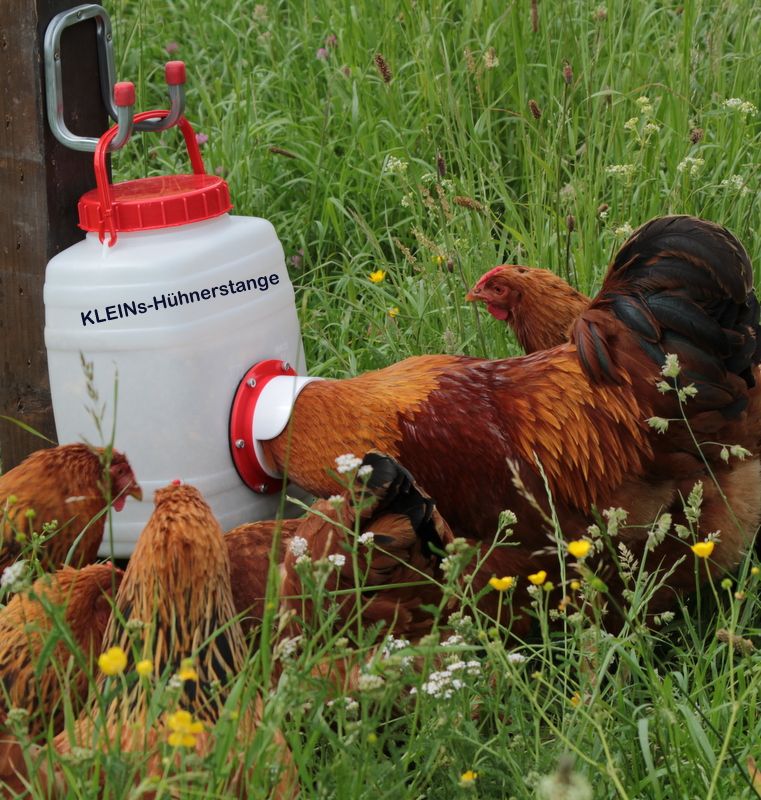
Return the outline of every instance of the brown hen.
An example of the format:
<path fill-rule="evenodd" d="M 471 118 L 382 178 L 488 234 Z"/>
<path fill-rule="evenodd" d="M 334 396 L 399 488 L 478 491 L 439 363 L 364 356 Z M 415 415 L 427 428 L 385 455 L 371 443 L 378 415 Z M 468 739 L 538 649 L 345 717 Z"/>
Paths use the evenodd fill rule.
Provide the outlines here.
<path fill-rule="evenodd" d="M 34 452 L 21 463 L 0 477 L 0 530 L 3 540 L 0 555 L 0 570 L 15 562 L 23 547 L 23 539 L 29 537 L 32 531 L 41 531 L 43 524 L 57 522 L 56 530 L 43 544 L 41 558 L 48 570 L 63 566 L 72 545 L 76 544 L 71 563 L 76 566 L 94 562 L 103 537 L 107 505 L 106 497 L 110 497 L 114 510 L 120 511 L 129 495 L 141 500 L 142 493 L 126 457 L 117 451 L 112 451 L 109 470 L 103 471 L 104 450 L 83 444 L 69 444 Z"/>
<path fill-rule="evenodd" d="M 470 300 L 485 302 L 489 311 L 496 319 L 505 321 L 514 331 L 520 343 L 527 353 L 556 346 L 569 340 L 573 325 L 592 301 L 548 270 L 509 265 L 494 268 L 481 277 L 466 298 Z M 678 522 L 684 524 L 683 501 L 689 494 L 696 480 L 700 478 L 704 485 L 702 512 L 703 529 L 707 531 L 723 530 L 730 533 L 737 526 L 728 524 L 728 505 L 741 520 L 752 520 L 758 501 L 753 493 L 758 487 L 758 476 L 761 470 L 761 365 L 753 366 L 754 385 L 749 389 L 747 410 L 738 427 L 737 436 L 751 452 L 750 460 L 739 464 L 735 458 L 713 465 L 713 474 L 690 475 L 676 487 L 675 503 L 668 510 Z M 735 443 L 735 431 L 732 424 L 727 424 L 723 440 L 730 445 Z"/>
<path fill-rule="evenodd" d="M 138 780 L 150 775 L 161 776 L 167 768 L 162 764 L 163 746 L 171 737 L 172 715 L 156 716 L 146 684 L 133 673 L 137 660 L 150 659 L 155 679 L 167 670 L 180 670 L 185 659 L 192 659 L 193 669 L 180 676 L 182 691 L 178 709 L 188 713 L 194 724 L 201 723 L 203 731 L 193 733 L 186 745 L 202 756 L 215 747 L 212 728 L 218 720 L 233 682 L 243 670 L 247 652 L 241 628 L 236 619 L 230 584 L 230 564 L 221 529 L 205 501 L 195 488 L 177 483 L 155 492 L 155 510 L 139 539 L 120 586 L 104 639 L 104 649 L 118 647 L 128 654 L 128 690 L 117 693 L 103 714 L 96 704 L 78 719 L 73 733 L 64 731 L 52 743 L 61 755 L 75 748 L 112 749 L 132 754 Z M 272 742 L 273 759 L 284 768 L 275 785 L 273 797 L 292 797 L 295 785 L 289 754 L 281 735 L 275 731 Z M 258 694 L 242 711 L 237 732 L 241 751 L 254 735 L 263 707 Z M 232 766 L 230 784 L 236 795 L 246 796 L 250 770 L 241 763 Z M 66 796 L 65 776 L 57 771 L 43 774 L 43 782 L 54 789 L 53 796 Z M 18 766 L 18 753 L 11 749 L 0 767 L 0 775 L 7 775 Z M 105 691 L 107 678 L 101 674 L 97 682 L 101 694 Z M 43 749 L 40 768 L 45 772 Z M 229 756 L 235 760 L 240 753 L 236 750 Z"/>
<path fill-rule="evenodd" d="M 369 452 L 361 465 L 372 470 L 366 481 L 330 499 L 316 501 L 289 541 L 283 565 L 282 606 L 301 620 L 319 621 L 325 619 L 331 603 L 338 603 L 335 626 L 339 628 L 359 620 L 364 631 L 377 625 L 384 635 L 392 631 L 394 635 L 416 640 L 430 631 L 434 620 L 430 607 L 443 604 L 441 558 L 453 538 L 449 527 L 439 514 L 430 498 L 415 484 L 411 475 L 393 459 L 376 452 Z M 314 570 L 316 563 L 329 571 L 326 589 L 330 594 L 323 607 L 315 607 L 304 585 L 304 569 Z"/>
<path fill-rule="evenodd" d="M 746 412 L 758 357 L 758 305 L 752 290 L 752 270 L 744 249 L 726 228 L 690 217 L 669 217 L 652 220 L 633 234 L 611 263 L 600 294 L 575 322 L 571 342 L 521 358 L 496 361 L 450 356 L 422 356 L 347 380 L 310 382 L 297 397 L 288 429 L 261 445 L 272 466 L 282 470 L 287 460 L 291 480 L 324 497 L 336 489 L 325 469 L 340 453 L 379 449 L 400 461 L 433 498 L 456 535 L 487 540 L 494 536 L 500 512 L 507 507 L 517 513 L 516 548 L 505 548 L 504 575 L 543 569 L 557 582 L 557 554 L 544 553 L 548 487 L 560 526 L 569 538 L 578 538 L 594 519 L 594 510 L 617 506 L 629 510 L 629 527 L 622 541 L 641 554 L 648 525 L 675 502 L 680 488 L 707 477 L 707 467 L 722 464 L 720 444 L 696 448 L 695 441 L 752 444 L 755 434 Z M 714 570 L 736 564 L 757 527 L 761 511 L 761 480 L 756 463 L 739 465 L 734 476 L 743 503 L 710 524 L 720 524 L 722 540 L 715 552 Z M 675 590 L 694 586 L 693 558 L 687 544 L 673 537 L 653 558 L 667 568 L 685 559 L 668 581 Z M 667 354 L 675 354 L 681 365 L 678 387 L 697 394 L 682 401 L 675 391 L 659 392 Z M 665 433 L 658 433 L 646 422 L 650 417 L 671 420 Z M 670 602 L 671 592 L 663 591 L 651 607 Z M 599 567 L 605 575 L 613 566 L 606 561 Z"/>
<path fill-rule="evenodd" d="M 545 350 L 568 341 L 572 325 L 592 301 L 549 270 L 515 265 L 503 265 L 494 268 L 483 275 L 465 297 L 470 301 L 479 301 L 486 304 L 488 312 L 497 319 L 504 321 L 512 328 L 524 352 L 529 354 L 538 350 Z"/>
<path fill-rule="evenodd" d="M 87 696 L 88 676 L 92 673 L 93 657 L 100 652 L 111 609 L 111 604 L 123 573 L 109 564 L 93 564 L 78 570 L 66 567 L 36 580 L 30 588 L 15 595 L 0 612 L 0 677 L 4 689 L 0 704 L 0 722 L 4 725 L 8 708 L 25 709 L 30 715 L 28 730 L 32 737 L 42 733 L 52 724 L 54 730 L 60 729 L 62 720 L 61 695 L 65 691 L 75 714 L 79 712 Z M 41 654 L 54 636 L 57 643 L 44 664 L 40 662 Z M 74 662 L 70 680 L 62 683 L 70 658 Z"/>
<path fill-rule="evenodd" d="M 303 520 L 297 519 L 268 520 L 250 523 L 239 526 L 226 533 L 224 538 L 230 558 L 231 582 L 235 607 L 245 634 L 250 634 L 261 624 L 265 616 L 265 605 L 268 581 L 270 576 L 270 563 L 274 548 L 274 564 L 281 565 L 285 557 L 287 542 L 297 531 Z"/>

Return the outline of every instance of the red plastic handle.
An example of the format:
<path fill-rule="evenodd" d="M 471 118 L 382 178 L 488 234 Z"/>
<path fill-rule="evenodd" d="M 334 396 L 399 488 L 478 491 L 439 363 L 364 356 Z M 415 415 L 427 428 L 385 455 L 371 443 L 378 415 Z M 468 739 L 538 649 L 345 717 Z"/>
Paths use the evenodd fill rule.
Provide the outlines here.
<path fill-rule="evenodd" d="M 134 105 L 136 97 L 135 88 L 133 83 L 128 81 L 114 83 L 113 95 L 115 105 L 119 107 L 129 107 Z"/>
<path fill-rule="evenodd" d="M 184 61 L 171 61 L 166 63 L 165 68 L 165 80 L 168 85 L 181 85 L 186 83 L 186 67 Z"/>
<path fill-rule="evenodd" d="M 99 236 L 101 243 L 105 238 L 106 229 L 109 234 L 109 246 L 113 246 L 116 242 L 117 236 L 112 215 L 112 203 L 111 188 L 106 167 L 106 157 L 109 145 L 118 132 L 118 125 L 115 125 L 100 137 L 95 151 L 94 162 L 95 175 L 101 210 L 101 218 Z M 185 117 L 181 116 L 177 123 L 182 132 L 188 152 L 194 174 L 206 174 L 198 143 L 193 128 Z M 165 118 L 171 112 L 167 110 L 155 110 L 138 113 L 134 115 L 134 123 L 153 118 Z"/>

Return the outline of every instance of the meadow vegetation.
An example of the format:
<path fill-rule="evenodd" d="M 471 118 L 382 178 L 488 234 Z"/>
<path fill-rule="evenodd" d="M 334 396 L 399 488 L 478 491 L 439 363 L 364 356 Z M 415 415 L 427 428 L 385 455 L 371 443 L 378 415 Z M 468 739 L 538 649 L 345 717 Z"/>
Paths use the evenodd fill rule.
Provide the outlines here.
<path fill-rule="evenodd" d="M 310 373 L 341 378 L 416 354 L 438 352 L 500 357 L 519 352 L 505 327 L 464 301 L 465 290 L 489 267 L 505 262 L 549 267 L 593 295 L 611 255 L 633 228 L 657 214 L 691 213 L 725 224 L 744 242 L 759 275 L 761 256 L 759 188 L 761 141 L 761 9 L 751 2 L 480 0 L 255 2 L 240 0 L 113 0 L 105 4 L 115 22 L 118 76 L 136 81 L 139 110 L 165 106 L 161 69 L 168 58 L 185 59 L 189 72 L 187 115 L 198 133 L 207 169 L 228 179 L 236 213 L 266 217 L 277 227 L 294 285 Z M 290 745 L 304 797 L 402 798 L 756 798 L 747 758 L 761 759 L 761 690 L 759 566 L 751 553 L 738 572 L 708 585 L 698 597 L 675 598 L 673 610 L 645 626 L 648 598 L 666 575 L 619 552 L 626 583 L 624 629 L 610 634 L 604 627 L 605 585 L 580 567 L 559 607 L 537 577 L 530 613 L 537 619 L 531 639 L 519 642 L 510 636 L 509 585 L 500 583 L 505 612 L 498 624 L 479 615 L 459 570 L 472 554 L 457 548 L 449 555 L 448 594 L 462 610 L 416 645 L 394 637 L 376 649 L 378 631 L 324 617 L 305 620 L 302 639 L 276 646 L 274 601 L 229 708 L 264 686 L 264 719 L 246 755 L 261 767 L 249 797 L 268 797 L 267 744 L 278 727 Z M 168 757 L 163 779 L 140 788 L 185 797 L 225 797 L 225 759 L 238 714 L 230 712 L 219 721 L 217 747 L 205 760 L 186 753 L 178 765 Z M 135 797 L 136 761 L 125 753 L 87 751 L 68 758 L 70 797 L 90 797 L 101 780 L 107 797 Z M 117 179 L 186 169 L 177 132 L 137 137 L 113 161 Z M 343 657 L 359 667 L 358 687 L 346 695 L 315 675 L 315 668 Z M 156 717 L 178 709 L 170 673 L 149 688 Z M 620 514 L 611 513 L 587 536 L 615 549 Z M 322 603 L 327 572 L 321 566 L 307 583 Z M 119 672 L 106 691 L 117 692 L 140 677 Z M 706 568 L 701 554 L 685 550 L 699 576 Z M 700 493 L 693 494 L 694 526 L 700 533 Z M 557 529 L 546 542 L 563 553 Z"/>

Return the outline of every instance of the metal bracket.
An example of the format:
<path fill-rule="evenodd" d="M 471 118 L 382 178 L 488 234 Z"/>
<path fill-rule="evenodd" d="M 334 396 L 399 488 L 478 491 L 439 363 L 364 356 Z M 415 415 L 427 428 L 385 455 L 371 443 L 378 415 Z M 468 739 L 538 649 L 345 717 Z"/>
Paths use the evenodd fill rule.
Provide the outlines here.
<path fill-rule="evenodd" d="M 110 116 L 119 126 L 119 132 L 110 145 L 110 151 L 118 150 L 128 141 L 133 129 L 133 115 L 134 93 L 116 88 L 127 84 L 116 84 L 112 29 L 110 19 L 104 8 L 96 4 L 85 4 L 60 13 L 53 18 L 45 31 L 44 46 L 44 56 L 46 83 L 46 100 L 49 124 L 54 135 L 64 146 L 77 150 L 94 152 L 98 142 L 97 138 L 74 135 L 68 128 L 64 120 L 64 113 L 60 40 L 64 30 L 70 26 L 95 18 L 101 94 L 103 103 Z M 161 131 L 175 125 L 184 111 L 185 101 L 184 92 L 185 72 L 183 62 L 169 62 L 165 67 L 171 106 L 169 114 L 163 118 L 151 118 L 134 125 L 134 130 Z M 125 98 L 133 97 L 131 105 L 125 104 Z"/>

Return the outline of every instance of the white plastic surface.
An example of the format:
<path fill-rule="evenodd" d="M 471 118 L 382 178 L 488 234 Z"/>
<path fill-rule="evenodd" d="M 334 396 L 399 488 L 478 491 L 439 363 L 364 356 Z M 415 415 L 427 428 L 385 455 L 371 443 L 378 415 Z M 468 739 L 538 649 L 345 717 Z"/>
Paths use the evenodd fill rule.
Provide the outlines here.
<path fill-rule="evenodd" d="M 247 521 L 274 516 L 280 495 L 261 496 L 250 491 L 237 476 L 229 451 L 228 426 L 231 402 L 240 380 L 252 363 L 270 358 L 286 360 L 299 372 L 306 372 L 292 287 L 286 270 L 283 250 L 272 225 L 264 219 L 224 215 L 213 220 L 154 231 L 122 233 L 112 249 L 100 244 L 95 233 L 59 254 L 48 263 L 44 293 L 46 316 L 45 338 L 55 419 L 59 443 L 84 440 L 101 443 L 89 408 L 106 404 L 102 428 L 108 438 L 114 423 L 114 391 L 118 372 L 115 446 L 126 454 L 144 491 L 144 502 L 128 498 L 124 511 L 114 514 L 114 556 L 128 556 L 152 511 L 154 491 L 177 477 L 200 488 L 225 530 Z M 89 398 L 79 352 L 94 366 L 94 382 L 100 398 L 97 405 Z M 105 538 L 102 554 L 113 553 Z"/>
<path fill-rule="evenodd" d="M 297 397 L 306 385 L 322 378 L 297 376 L 277 376 L 268 381 L 262 390 L 256 403 L 252 420 L 252 438 L 257 458 L 264 471 L 272 477 L 283 477 L 266 460 L 260 442 L 275 438 L 284 430 L 290 418 L 292 409 Z"/>

